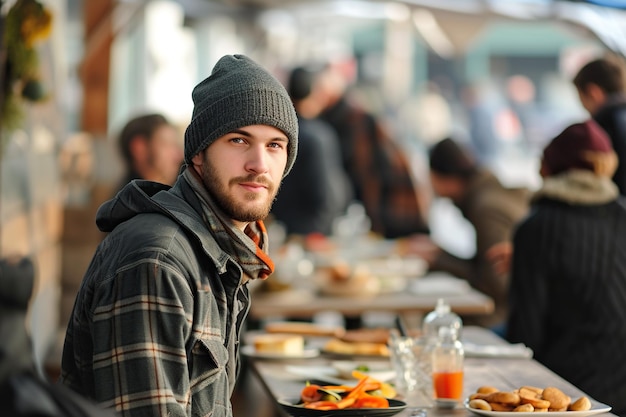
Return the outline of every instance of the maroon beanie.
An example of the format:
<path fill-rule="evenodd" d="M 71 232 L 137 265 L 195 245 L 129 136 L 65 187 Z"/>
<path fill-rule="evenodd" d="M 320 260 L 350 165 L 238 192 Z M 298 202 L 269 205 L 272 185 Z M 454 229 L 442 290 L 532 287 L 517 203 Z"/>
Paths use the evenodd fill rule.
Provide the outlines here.
<path fill-rule="evenodd" d="M 609 154 L 613 152 L 612 144 L 607 134 L 597 123 L 592 120 L 585 121 L 587 122 L 574 124 L 568 127 L 549 143 L 549 144 L 544 150 L 542 163 L 548 175 L 556 175 L 562 172 L 572 169 L 581 169 L 594 171 L 594 165 L 585 157 L 585 153 L 589 151 Z"/>

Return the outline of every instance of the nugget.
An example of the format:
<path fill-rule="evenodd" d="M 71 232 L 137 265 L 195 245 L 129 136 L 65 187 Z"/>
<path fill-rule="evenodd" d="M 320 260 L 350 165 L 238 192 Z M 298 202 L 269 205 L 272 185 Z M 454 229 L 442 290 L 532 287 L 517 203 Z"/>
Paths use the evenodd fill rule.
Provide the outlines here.
<path fill-rule="evenodd" d="M 509 406 L 517 406 L 520 402 L 520 398 L 518 394 L 513 392 L 509 392 L 497 391 L 499 392 L 494 392 L 488 395 L 485 400 L 490 403 L 498 403 Z"/>
<path fill-rule="evenodd" d="M 571 404 L 569 405 L 568 410 L 573 411 L 586 411 L 591 409 L 591 403 L 589 399 L 584 396 L 579 398 Z"/>
<path fill-rule="evenodd" d="M 471 393 L 469 397 L 470 400 L 477 399 L 486 399 L 486 397 L 490 394 L 478 393 Z"/>
<path fill-rule="evenodd" d="M 500 390 L 492 386 L 488 386 L 486 385 L 479 387 L 476 391 L 476 393 L 485 394 L 490 394 L 494 392 L 498 392 Z"/>
<path fill-rule="evenodd" d="M 530 404 L 526 403 L 527 404 L 522 404 L 516 407 L 511 411 L 515 412 L 532 412 L 534 411 L 534 407 Z"/>
<path fill-rule="evenodd" d="M 488 411 L 492 411 L 492 408 L 490 404 L 486 401 L 482 399 L 471 399 L 469 403 L 469 407 L 471 408 L 483 410 Z"/>
<path fill-rule="evenodd" d="M 563 409 L 568 407 L 572 399 L 564 393 L 559 389 L 555 387 L 547 387 L 543 389 L 542 398 L 549 401 L 550 405 L 549 409 L 554 411 Z"/>
<path fill-rule="evenodd" d="M 492 411 L 496 411 L 500 412 L 507 411 L 505 412 L 511 411 L 516 407 L 512 405 L 506 405 L 499 403 L 493 402 L 489 402 L 490 407 L 491 405 Z"/>
<path fill-rule="evenodd" d="M 536 391 L 533 391 L 526 387 L 519 388 L 518 395 L 520 396 L 520 400 L 521 404 L 531 404 L 535 408 L 549 408 L 551 404 L 548 400 L 542 399 L 539 396 Z"/>

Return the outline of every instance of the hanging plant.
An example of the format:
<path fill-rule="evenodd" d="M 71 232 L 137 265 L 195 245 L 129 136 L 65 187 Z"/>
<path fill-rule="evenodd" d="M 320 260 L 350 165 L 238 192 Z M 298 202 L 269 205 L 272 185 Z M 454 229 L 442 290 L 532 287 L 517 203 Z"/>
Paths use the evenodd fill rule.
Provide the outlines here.
<path fill-rule="evenodd" d="M 9 131 L 19 127 L 23 118 L 23 107 L 26 102 L 36 102 L 44 100 L 47 96 L 39 74 L 39 64 L 36 44 L 49 36 L 52 25 L 52 15 L 38 0 L 17 0 L 8 12 L 5 20 L 4 47 L 6 58 L 4 64 L 2 82 L 2 90 L 4 94 L 1 105 L 0 123 L 3 129 Z"/>

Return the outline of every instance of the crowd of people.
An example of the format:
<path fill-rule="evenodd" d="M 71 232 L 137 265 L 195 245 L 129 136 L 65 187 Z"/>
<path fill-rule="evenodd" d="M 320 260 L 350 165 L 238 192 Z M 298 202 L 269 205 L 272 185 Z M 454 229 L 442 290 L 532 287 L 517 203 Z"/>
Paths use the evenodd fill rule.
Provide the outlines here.
<path fill-rule="evenodd" d="M 590 118 L 568 126 L 543 149 L 540 160 L 542 182 L 538 190 L 508 187 L 463 144 L 453 137 L 442 138 L 428 150 L 429 179 L 416 178 L 410 160 L 390 130 L 375 115 L 348 99 L 346 81 L 333 66 L 294 68 L 285 84 L 245 55 L 225 55 L 192 93 L 194 109 L 180 148 L 177 129 L 161 114 L 145 114 L 132 119 L 121 131 L 119 144 L 129 170 L 118 192 L 98 210 L 96 223 L 106 234 L 86 271 L 66 332 L 60 381 L 71 392 L 125 416 L 232 416 L 231 396 L 241 367 L 238 349 L 251 301 L 248 282 L 269 278 L 276 268 L 269 254 L 266 222 L 282 222 L 288 235 L 306 236 L 314 233 L 332 237 L 335 223 L 354 201 L 362 205 L 371 223 L 371 232 L 385 239 L 398 239 L 406 252 L 425 258 L 431 271 L 446 270 L 495 300 L 495 312 L 475 323 L 490 328 L 512 342 L 523 342 L 534 351 L 536 359 L 598 400 L 611 405 L 615 414 L 626 416 L 626 367 L 619 352 L 626 339 L 626 251 L 621 246 L 626 230 L 626 73 L 621 60 L 602 57 L 583 66 L 572 81 Z M 432 198 L 448 198 L 476 231 L 475 254 L 466 259 L 452 254 L 430 237 L 429 204 Z M 18 345 L 19 358 L 0 375 L 5 380 L 32 372 L 30 361 Z M 26 337 L 15 341 L 28 346 Z M 17 304 L 23 310 L 27 297 Z"/>

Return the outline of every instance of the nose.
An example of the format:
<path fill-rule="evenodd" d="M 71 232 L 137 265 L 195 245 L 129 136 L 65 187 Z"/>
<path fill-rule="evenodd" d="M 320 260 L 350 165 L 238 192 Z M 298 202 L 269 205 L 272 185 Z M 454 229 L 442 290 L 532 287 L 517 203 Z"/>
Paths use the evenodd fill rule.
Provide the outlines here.
<path fill-rule="evenodd" d="M 256 146 L 251 146 L 247 152 L 247 157 L 246 161 L 245 166 L 246 171 L 258 174 L 264 173 L 268 172 L 269 168 L 267 150 L 264 144 Z"/>

